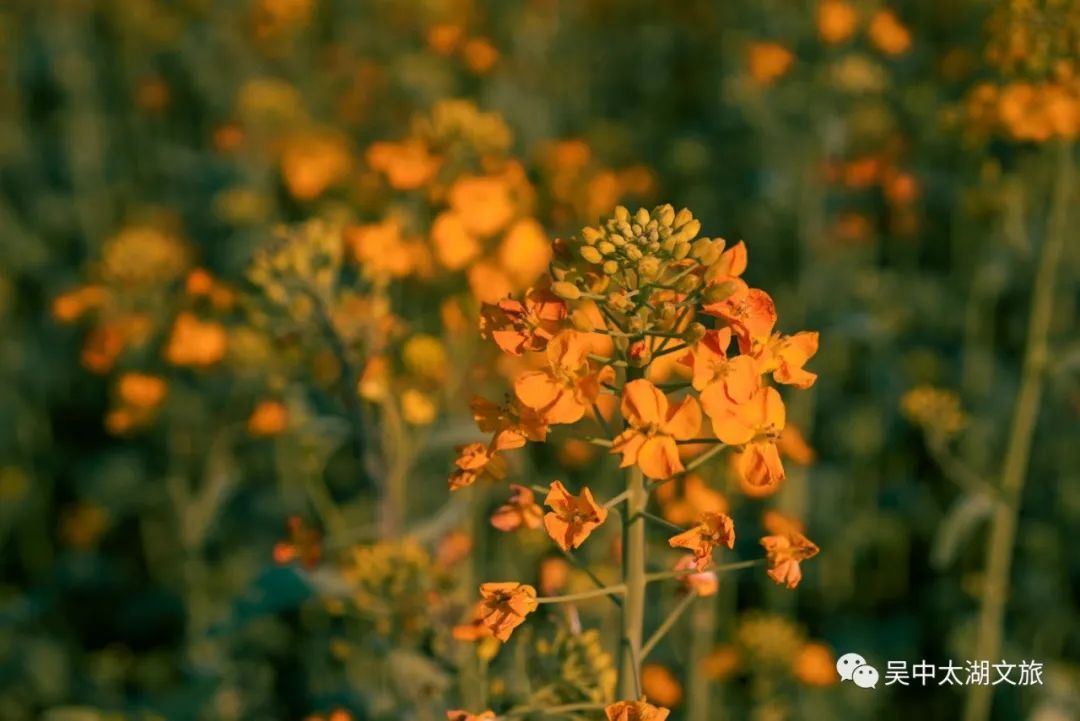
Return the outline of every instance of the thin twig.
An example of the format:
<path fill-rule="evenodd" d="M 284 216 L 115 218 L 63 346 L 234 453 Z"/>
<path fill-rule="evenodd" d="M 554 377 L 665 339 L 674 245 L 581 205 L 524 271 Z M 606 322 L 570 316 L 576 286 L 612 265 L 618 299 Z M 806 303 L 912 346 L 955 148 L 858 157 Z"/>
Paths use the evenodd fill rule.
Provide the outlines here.
<path fill-rule="evenodd" d="M 661 641 L 666 634 L 674 625 L 685 611 L 689 608 L 698 597 L 697 593 L 691 592 L 686 595 L 642 646 L 641 653 L 642 658 L 646 658 L 654 647 Z"/>

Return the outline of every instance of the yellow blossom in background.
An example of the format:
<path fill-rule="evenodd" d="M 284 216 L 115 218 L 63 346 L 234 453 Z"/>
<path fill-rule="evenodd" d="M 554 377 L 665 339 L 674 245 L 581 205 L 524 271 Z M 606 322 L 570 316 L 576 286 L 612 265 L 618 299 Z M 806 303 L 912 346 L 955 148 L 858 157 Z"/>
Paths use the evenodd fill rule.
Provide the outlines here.
<path fill-rule="evenodd" d="M 414 388 L 410 388 L 403 391 L 400 399 L 402 414 L 407 423 L 416 426 L 430 425 L 435 420 L 438 410 L 437 405 L 430 395 Z"/>
<path fill-rule="evenodd" d="M 901 409 L 905 416 L 928 431 L 949 436 L 959 433 L 967 424 L 967 418 L 961 406 L 959 397 L 950 390 L 924 385 L 913 388 L 905 393 L 900 402 Z"/>
<path fill-rule="evenodd" d="M 287 138 L 281 153 L 281 169 L 283 180 L 291 195 L 299 200 L 314 200 L 332 186 L 342 182 L 352 167 L 352 158 L 347 142 L 340 134 L 329 130 L 300 133 Z"/>
<path fill-rule="evenodd" d="M 201 320 L 188 311 L 178 316 L 173 326 L 172 332 L 164 351 L 165 359 L 173 365 L 182 366 L 207 367 L 218 362 L 224 357 L 227 348 L 228 338 L 225 328 L 219 323 Z"/>
<path fill-rule="evenodd" d="M 755 42 L 750 45 L 747 54 L 747 67 L 749 75 L 755 84 L 764 87 L 770 86 L 789 71 L 795 59 L 790 50 L 780 44 L 771 42 Z"/>
<path fill-rule="evenodd" d="M 289 418 L 287 409 L 280 401 L 270 400 L 263 400 L 255 407 L 249 416 L 247 422 L 247 428 L 249 433 L 254 436 L 267 437 L 278 435 L 287 428 Z"/>
<path fill-rule="evenodd" d="M 803 645 L 795 657 L 793 664 L 793 672 L 797 679 L 808 686 L 830 686 L 839 682 L 839 677 L 836 671 L 836 659 L 831 649 L 823 643 L 811 642 Z"/>
<path fill-rule="evenodd" d="M 642 691 L 645 696 L 661 706 L 676 708 L 681 703 L 683 694 L 682 686 L 674 674 L 666 667 L 659 664 L 651 663 L 643 665 L 641 672 L 641 681 Z"/>
<path fill-rule="evenodd" d="M 899 20 L 894 12 L 888 9 L 883 9 L 876 12 L 872 17 L 867 28 L 867 33 L 871 41 L 879 50 L 888 55 L 898 55 L 906 52 L 911 46 L 911 33 Z"/>
<path fill-rule="evenodd" d="M 839 44 L 850 38 L 856 31 L 859 21 L 859 13 L 852 3 L 843 0 L 821 0 L 818 4 L 816 12 L 816 19 L 819 35 L 826 44 Z"/>

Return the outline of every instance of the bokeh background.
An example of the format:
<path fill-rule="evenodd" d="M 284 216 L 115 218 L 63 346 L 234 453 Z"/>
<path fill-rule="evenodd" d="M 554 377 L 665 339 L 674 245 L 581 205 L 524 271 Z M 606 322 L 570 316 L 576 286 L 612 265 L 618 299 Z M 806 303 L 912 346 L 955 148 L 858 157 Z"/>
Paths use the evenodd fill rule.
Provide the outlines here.
<path fill-rule="evenodd" d="M 456 445 L 473 439 L 467 401 L 479 389 L 501 394 L 508 369 L 475 332 L 479 303 L 523 290 L 545 270 L 548 244 L 624 204 L 689 206 L 710 235 L 748 242 L 751 281 L 775 296 L 784 331 L 820 330 L 817 385 L 789 405 L 788 479 L 772 498 L 747 496 L 722 463 L 657 498 L 657 512 L 680 524 L 705 507 L 724 507 L 749 528 L 768 507 L 801 518 L 821 549 L 796 592 L 775 588 L 762 573 L 731 576 L 705 610 L 685 619 L 648 660 L 645 690 L 681 719 L 959 719 L 970 689 L 944 686 L 858 688 L 838 683 L 831 665 L 840 653 L 935 663 L 976 658 L 987 634 L 1001 630 L 1000 658 L 1044 663 L 1042 685 L 995 688 L 993 719 L 1080 719 L 1080 514 L 1077 137 L 1080 132 L 1080 6 L 1073 0 L 728 0 L 7 0 L 0 14 L 0 719 L 83 721 L 162 719 L 444 719 L 446 710 L 603 699 L 612 685 L 611 614 L 601 601 L 580 606 L 583 623 L 536 622 L 500 650 L 455 639 L 481 578 L 521 578 L 554 590 L 589 583 L 552 552 L 542 532 L 501 536 L 487 521 L 506 489 L 480 486 L 450 498 L 445 479 Z M 524 453 L 513 472 L 540 478 L 596 479 L 613 468 L 583 444 L 567 441 Z M 1015 521 L 1004 546 L 1013 563 L 995 574 L 992 536 Z M 979 621 L 996 589 L 1009 595 L 1001 623 Z M 600 543 L 590 560 L 603 578 L 617 571 Z"/>

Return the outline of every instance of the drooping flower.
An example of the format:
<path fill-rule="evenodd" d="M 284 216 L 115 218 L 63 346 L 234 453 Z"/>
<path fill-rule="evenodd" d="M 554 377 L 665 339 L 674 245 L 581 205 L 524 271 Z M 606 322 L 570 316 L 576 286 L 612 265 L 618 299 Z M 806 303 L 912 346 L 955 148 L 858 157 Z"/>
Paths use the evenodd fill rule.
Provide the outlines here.
<path fill-rule="evenodd" d="M 702 405 L 711 422 L 713 431 L 717 438 L 730 445 L 741 445 L 752 441 L 759 436 L 771 436 L 779 433 L 785 425 L 786 415 L 784 404 L 776 389 L 769 387 L 759 388 L 747 401 L 740 403 L 733 403 L 718 384 L 712 384 L 701 395 Z"/>
<path fill-rule="evenodd" d="M 765 536 L 760 541 L 766 551 L 769 567 L 768 576 L 777 583 L 792 589 L 796 587 L 802 578 L 800 562 L 814 556 L 819 552 L 819 548 L 803 534 L 793 531 L 784 534 Z"/>
<path fill-rule="evenodd" d="M 671 406 L 665 394 L 647 379 L 638 379 L 625 384 L 621 406 L 622 414 L 629 427 L 617 436 L 612 444 L 611 453 L 622 453 L 621 468 L 637 464 L 646 476 L 657 479 L 667 478 L 683 470 L 676 441 L 692 439 L 701 427 L 701 409 L 694 396 L 687 396 L 675 406 Z"/>
<path fill-rule="evenodd" d="M 608 510 L 596 502 L 588 488 L 583 488 L 581 494 L 577 496 L 570 494 L 562 483 L 556 480 L 551 483 L 549 492 L 544 504 L 553 510 L 544 515 L 544 525 L 550 537 L 565 551 L 580 546 L 593 530 L 604 523 L 608 514 Z"/>
<path fill-rule="evenodd" d="M 479 588 L 482 599 L 480 613 L 482 622 L 498 640 L 507 641 L 515 628 L 524 622 L 528 614 L 536 610 L 538 606 L 536 590 L 532 586 L 516 582 L 483 583 Z"/>
<path fill-rule="evenodd" d="M 767 342 L 760 346 L 754 354 L 759 363 L 759 373 L 772 373 L 774 382 L 791 385 L 801 389 L 809 388 L 816 380 L 817 374 L 806 371 L 803 366 L 817 352 L 819 343 L 819 333 L 804 331 L 791 336 L 784 336 L 778 333 L 773 335 Z"/>
<path fill-rule="evenodd" d="M 497 479 L 505 477 L 505 461 L 490 447 L 478 442 L 474 442 L 458 448 L 459 455 L 455 462 L 456 469 L 451 473 L 449 480 L 450 490 L 456 490 L 472 484 L 482 475 Z"/>
<path fill-rule="evenodd" d="M 671 712 L 667 709 L 649 704 L 643 696 L 639 701 L 619 701 L 608 706 L 604 709 L 608 721 L 665 721 Z"/>
<path fill-rule="evenodd" d="M 474 420 L 481 431 L 494 434 L 490 447 L 498 451 L 519 448 L 525 445 L 527 441 L 541 442 L 546 439 L 548 428 L 543 418 L 534 410 L 524 406 L 516 399 L 511 399 L 506 403 L 501 405 L 477 396 L 469 403 Z"/>
<path fill-rule="evenodd" d="M 669 539 L 669 545 L 673 548 L 684 548 L 691 551 L 695 560 L 695 564 L 699 571 L 704 571 L 712 565 L 712 555 L 715 548 L 721 545 L 725 546 L 729 549 L 733 549 L 735 538 L 734 522 L 728 515 L 720 513 L 705 513 L 700 523 L 694 527 Z"/>
<path fill-rule="evenodd" d="M 500 349 L 513 355 L 520 355 L 526 351 L 543 351 L 559 331 L 567 314 L 566 303 L 545 288 L 529 289 L 522 302 L 507 298 L 495 304 L 486 304 L 482 307 L 480 327 L 482 336 L 493 340 Z"/>
<path fill-rule="evenodd" d="M 614 379 L 614 372 L 610 366 L 602 366 L 598 371 L 593 368 L 588 358 L 589 348 L 583 333 L 565 329 L 549 343 L 546 350 L 549 366 L 546 370 L 526 372 L 517 378 L 514 385 L 516 394 L 522 404 L 537 411 L 550 424 L 567 424 L 579 421 L 598 397 L 602 384 Z"/>
<path fill-rule="evenodd" d="M 735 464 L 740 480 L 743 484 L 759 491 L 774 488 L 785 479 L 785 473 L 778 449 L 777 444 L 771 441 L 755 441 L 747 444 L 737 457 Z"/>
<path fill-rule="evenodd" d="M 708 570 L 704 571 L 696 570 L 691 573 L 691 569 L 697 569 L 695 556 L 683 555 L 672 569 L 678 574 L 678 579 L 686 590 L 700 597 L 708 597 L 716 594 L 719 586 L 719 580 L 717 574 L 713 571 Z"/>
<path fill-rule="evenodd" d="M 493 514 L 490 520 L 492 525 L 501 531 L 508 532 L 516 530 L 522 527 L 533 529 L 539 528 L 543 520 L 543 510 L 535 501 L 534 494 L 529 488 L 514 484 L 510 485 L 512 493 L 507 502 L 499 507 Z"/>

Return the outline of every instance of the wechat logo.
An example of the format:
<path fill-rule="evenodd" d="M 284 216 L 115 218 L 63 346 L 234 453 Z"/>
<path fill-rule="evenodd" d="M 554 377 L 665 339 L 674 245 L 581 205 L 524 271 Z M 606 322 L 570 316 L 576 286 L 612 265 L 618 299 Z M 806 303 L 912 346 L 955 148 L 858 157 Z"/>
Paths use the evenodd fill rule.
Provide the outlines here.
<path fill-rule="evenodd" d="M 840 657 L 835 666 L 842 681 L 852 681 L 855 685 L 865 689 L 870 688 L 875 688 L 879 680 L 879 673 L 877 669 L 867 663 L 865 658 L 856 653 L 847 653 Z"/>

